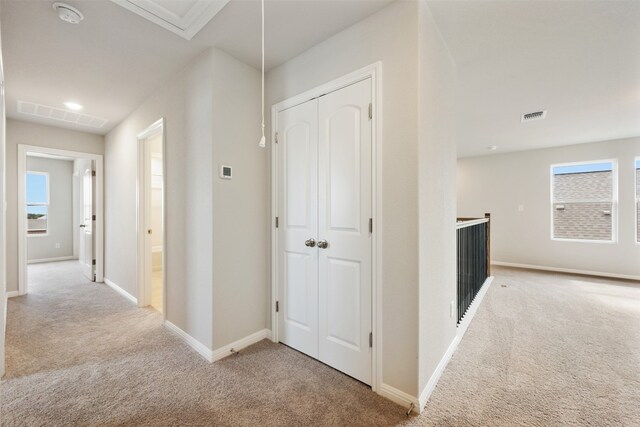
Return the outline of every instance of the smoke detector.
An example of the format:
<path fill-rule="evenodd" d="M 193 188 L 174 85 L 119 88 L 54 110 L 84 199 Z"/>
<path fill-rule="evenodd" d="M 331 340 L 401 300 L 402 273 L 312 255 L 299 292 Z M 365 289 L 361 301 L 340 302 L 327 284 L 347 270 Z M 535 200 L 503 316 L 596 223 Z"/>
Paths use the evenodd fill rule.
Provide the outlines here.
<path fill-rule="evenodd" d="M 524 114 L 521 117 L 521 121 L 522 123 L 531 121 L 544 119 L 546 117 L 547 111 L 545 110 L 540 110 L 542 111 L 537 111 Z"/>
<path fill-rule="evenodd" d="M 60 19 L 66 22 L 73 24 L 77 24 L 84 19 L 83 14 L 77 9 L 65 3 L 56 2 L 52 4 L 52 8 L 57 14 Z"/>

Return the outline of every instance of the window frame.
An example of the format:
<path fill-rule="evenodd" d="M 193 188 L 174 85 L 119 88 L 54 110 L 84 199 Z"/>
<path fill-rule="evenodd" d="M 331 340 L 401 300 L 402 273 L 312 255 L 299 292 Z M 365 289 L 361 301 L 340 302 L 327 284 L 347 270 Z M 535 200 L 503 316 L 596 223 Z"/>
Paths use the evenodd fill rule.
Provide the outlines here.
<path fill-rule="evenodd" d="M 550 191 L 549 199 L 550 201 L 549 211 L 550 215 L 550 237 L 551 241 L 566 242 L 593 243 L 604 244 L 618 244 L 618 217 L 619 213 L 618 204 L 618 163 L 617 159 L 601 159 L 599 160 L 593 160 L 561 163 L 551 164 L 549 168 L 550 185 L 548 187 Z M 612 165 L 612 178 L 611 217 L 612 223 L 610 240 L 576 239 L 562 238 L 554 237 L 554 174 L 554 168 L 560 167 L 584 165 L 596 164 L 609 163 Z"/>
<path fill-rule="evenodd" d="M 28 207 L 33 206 L 47 206 L 47 227 L 45 233 L 35 233 L 33 234 L 29 233 L 28 224 L 28 218 L 27 221 L 26 234 L 28 238 L 37 237 L 46 237 L 49 235 L 50 227 L 49 217 L 50 205 L 50 175 L 48 172 L 27 170 L 25 174 L 25 218 L 27 214 Z M 46 194 L 46 203 L 29 203 L 27 194 L 28 190 L 26 184 L 27 176 L 31 174 L 32 175 L 41 175 L 45 176 Z"/>

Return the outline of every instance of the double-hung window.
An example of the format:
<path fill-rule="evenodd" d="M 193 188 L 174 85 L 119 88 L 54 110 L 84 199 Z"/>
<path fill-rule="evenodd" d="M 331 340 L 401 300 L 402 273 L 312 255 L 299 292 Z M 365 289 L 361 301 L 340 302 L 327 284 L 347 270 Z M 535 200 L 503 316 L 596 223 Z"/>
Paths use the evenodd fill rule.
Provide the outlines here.
<path fill-rule="evenodd" d="M 48 231 L 49 195 L 49 177 L 48 173 L 42 172 L 37 172 L 29 171 L 26 175 L 26 196 L 27 204 L 26 208 L 27 216 L 27 231 L 28 235 L 46 235 Z"/>
<path fill-rule="evenodd" d="M 552 225 L 552 238 L 564 240 L 595 241 L 611 242 L 615 240 L 617 200 L 616 189 L 616 165 L 614 160 L 592 162 L 551 165 Z"/>

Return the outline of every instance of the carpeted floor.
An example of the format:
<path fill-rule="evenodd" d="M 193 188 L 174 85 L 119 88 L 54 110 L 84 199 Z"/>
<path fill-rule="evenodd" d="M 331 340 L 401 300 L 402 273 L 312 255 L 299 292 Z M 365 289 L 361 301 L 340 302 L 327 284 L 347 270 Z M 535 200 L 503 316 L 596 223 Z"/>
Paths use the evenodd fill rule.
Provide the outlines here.
<path fill-rule="evenodd" d="M 405 418 L 404 409 L 374 394 L 366 386 L 287 347 L 264 341 L 211 365 L 162 327 L 160 314 L 150 309 L 139 309 L 107 287 L 85 281 L 74 261 L 30 266 L 30 295 L 10 299 L 7 335 L 7 376 L 0 386 L 0 425 L 5 426 L 189 425 L 242 426 L 405 426 L 545 426 L 549 425 L 638 426 L 640 422 L 640 289 L 637 284 L 582 277 L 505 269 L 496 270 L 497 277 L 422 415 Z"/>

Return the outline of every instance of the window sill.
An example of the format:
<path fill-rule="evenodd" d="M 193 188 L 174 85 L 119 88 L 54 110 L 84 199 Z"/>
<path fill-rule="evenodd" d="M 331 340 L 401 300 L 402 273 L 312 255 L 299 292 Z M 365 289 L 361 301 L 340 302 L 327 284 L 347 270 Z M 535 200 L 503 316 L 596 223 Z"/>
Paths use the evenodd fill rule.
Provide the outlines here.
<path fill-rule="evenodd" d="M 578 239 L 574 239 L 556 238 L 552 237 L 551 239 L 552 241 L 565 242 L 589 243 L 606 244 L 618 244 L 617 240 L 598 240 Z"/>
<path fill-rule="evenodd" d="M 44 237 L 48 237 L 49 235 L 48 231 L 47 233 L 41 234 L 31 234 L 27 233 L 27 237 L 29 238 Z"/>

